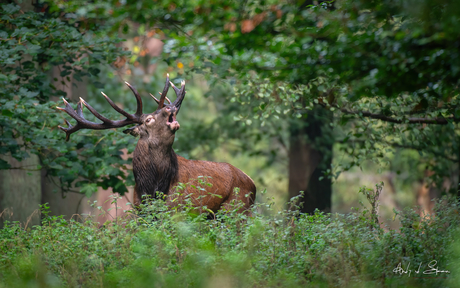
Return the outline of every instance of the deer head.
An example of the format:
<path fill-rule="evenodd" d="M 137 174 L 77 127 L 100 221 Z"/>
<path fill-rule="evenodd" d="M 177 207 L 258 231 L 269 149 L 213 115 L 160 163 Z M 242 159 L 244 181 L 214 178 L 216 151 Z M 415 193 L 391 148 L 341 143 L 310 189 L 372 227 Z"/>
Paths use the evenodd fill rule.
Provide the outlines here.
<path fill-rule="evenodd" d="M 101 92 L 110 105 L 118 112 L 127 118 L 123 120 L 110 120 L 99 113 L 82 98 L 77 105 L 77 110 L 74 110 L 64 98 L 65 108 L 57 107 L 56 108 L 65 112 L 77 121 L 77 124 L 73 126 L 66 120 L 67 128 L 59 126 L 66 134 L 66 141 L 68 141 L 71 134 L 81 129 L 90 129 L 99 130 L 123 127 L 132 124 L 137 124 L 137 125 L 122 132 L 136 136 L 140 136 L 140 140 L 146 140 L 168 142 L 172 143 L 174 139 L 174 135 L 180 126 L 176 119 L 178 113 L 185 95 L 185 82 L 183 81 L 179 90 L 173 83 L 169 81 L 169 75 L 168 73 L 165 85 L 159 101 L 151 94 L 152 98 L 158 103 L 158 107 L 155 112 L 148 114 L 143 114 L 143 109 L 142 100 L 139 94 L 135 88 L 125 81 L 125 83 L 132 91 L 137 101 L 137 109 L 134 114 L 130 114 L 117 106 L 108 96 Z M 103 123 L 95 123 L 85 119 L 82 112 L 83 105 L 96 117 Z M 166 96 L 170 86 L 172 86 L 177 96 L 176 100 L 172 103 Z M 165 99 L 170 103 L 165 105 Z"/>

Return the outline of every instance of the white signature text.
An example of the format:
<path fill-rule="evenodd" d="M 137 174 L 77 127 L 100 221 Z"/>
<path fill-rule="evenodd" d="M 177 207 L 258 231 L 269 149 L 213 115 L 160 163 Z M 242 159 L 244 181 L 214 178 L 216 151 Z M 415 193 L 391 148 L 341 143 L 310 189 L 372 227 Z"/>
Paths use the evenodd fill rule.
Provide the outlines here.
<path fill-rule="evenodd" d="M 404 268 L 400 262 L 397 267 L 393 269 L 393 272 L 399 274 L 399 275 L 408 274 L 408 276 L 410 276 L 412 272 L 419 274 L 423 264 L 422 262 L 419 264 L 417 270 L 411 270 L 410 267 L 411 263 L 409 262 L 406 268 L 405 266 Z M 437 277 L 438 273 L 445 273 L 450 274 L 450 271 L 446 270 L 442 270 L 437 267 L 437 260 L 433 260 L 427 264 L 427 269 L 422 272 L 423 274 L 428 275 L 435 274 Z"/>

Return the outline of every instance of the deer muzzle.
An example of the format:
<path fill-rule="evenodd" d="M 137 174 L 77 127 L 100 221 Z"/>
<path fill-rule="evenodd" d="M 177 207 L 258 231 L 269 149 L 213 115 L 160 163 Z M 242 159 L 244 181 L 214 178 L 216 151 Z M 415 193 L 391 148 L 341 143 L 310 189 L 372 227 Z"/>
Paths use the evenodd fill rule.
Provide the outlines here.
<path fill-rule="evenodd" d="M 168 119 L 166 123 L 167 127 L 168 125 L 172 131 L 176 131 L 180 128 L 180 124 L 179 123 L 176 119 L 177 110 L 174 106 L 170 108 L 166 108 L 166 112 L 167 111 L 170 113 Z"/>

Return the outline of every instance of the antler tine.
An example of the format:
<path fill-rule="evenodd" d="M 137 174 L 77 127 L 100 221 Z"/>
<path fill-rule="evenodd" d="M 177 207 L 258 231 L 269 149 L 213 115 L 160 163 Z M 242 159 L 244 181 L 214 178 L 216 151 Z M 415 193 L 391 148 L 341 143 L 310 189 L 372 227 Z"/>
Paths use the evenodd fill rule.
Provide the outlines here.
<path fill-rule="evenodd" d="M 169 82 L 170 84 L 169 78 L 169 74 L 167 74 L 165 86 L 162 93 L 159 101 L 157 110 L 158 110 L 162 109 L 164 105 L 164 101 L 166 97 L 167 93 L 169 89 Z"/>
<path fill-rule="evenodd" d="M 142 100 L 139 94 L 136 89 L 127 82 L 125 80 L 125 83 L 132 91 L 136 98 L 137 102 L 137 109 L 135 115 L 139 117 L 142 115 L 143 106 L 142 104 Z"/>
<path fill-rule="evenodd" d="M 133 116 L 133 115 L 128 113 L 122 109 L 117 106 L 105 93 L 101 92 L 101 93 L 105 98 L 108 103 L 112 106 L 112 108 L 124 116 L 128 118 L 132 118 Z"/>
<path fill-rule="evenodd" d="M 159 104 L 159 100 L 154 96 L 150 93 L 148 94 L 155 100 L 157 104 Z M 171 102 L 169 98 L 167 97 L 165 97 L 165 100 L 168 101 L 168 104 L 171 104 Z M 161 95 L 162 95 L 161 92 L 157 92 Z"/>
<path fill-rule="evenodd" d="M 79 106 L 80 108 L 82 103 L 92 114 L 105 123 L 110 123 L 111 121 L 111 120 L 103 116 L 99 113 L 91 106 L 84 100 L 80 97 L 80 101 L 77 107 L 77 111 Z M 81 111 L 80 110 L 80 114 L 82 114 L 78 116 L 81 116 L 83 119 L 83 115 Z M 81 110 L 81 108 L 79 109 Z"/>
<path fill-rule="evenodd" d="M 83 118 L 83 111 L 82 113 L 83 108 L 82 105 L 82 101 L 79 101 L 77 105 L 77 109 L 76 112 L 79 116 Z M 82 100 L 81 96 L 80 99 L 81 100 Z"/>
<path fill-rule="evenodd" d="M 176 100 L 173 103 L 173 104 L 177 109 L 179 111 L 182 102 L 184 98 L 186 93 L 185 88 L 185 82 L 184 79 L 181 83 L 181 87 L 180 89 L 178 88 L 171 82 L 170 83 L 174 90 L 177 96 Z"/>

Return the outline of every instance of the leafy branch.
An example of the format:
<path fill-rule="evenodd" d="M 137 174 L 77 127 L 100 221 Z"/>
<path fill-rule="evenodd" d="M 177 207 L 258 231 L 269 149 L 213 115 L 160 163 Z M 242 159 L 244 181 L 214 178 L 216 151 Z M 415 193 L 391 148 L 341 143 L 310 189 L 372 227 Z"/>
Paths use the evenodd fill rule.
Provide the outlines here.
<path fill-rule="evenodd" d="M 449 123 L 448 119 L 449 120 L 458 121 L 459 119 L 453 116 L 449 117 L 428 118 L 418 117 L 405 118 L 401 119 L 380 114 L 372 113 L 368 111 L 355 111 L 344 108 L 341 108 L 335 104 L 331 104 L 329 105 L 324 103 L 320 103 L 321 106 L 326 107 L 333 107 L 337 109 L 346 114 L 356 115 L 384 121 L 387 122 L 399 124 L 432 124 L 445 125 Z"/>

